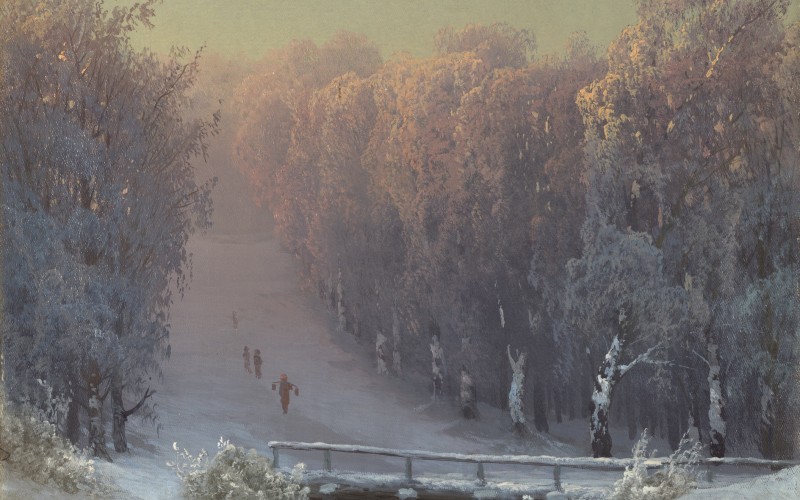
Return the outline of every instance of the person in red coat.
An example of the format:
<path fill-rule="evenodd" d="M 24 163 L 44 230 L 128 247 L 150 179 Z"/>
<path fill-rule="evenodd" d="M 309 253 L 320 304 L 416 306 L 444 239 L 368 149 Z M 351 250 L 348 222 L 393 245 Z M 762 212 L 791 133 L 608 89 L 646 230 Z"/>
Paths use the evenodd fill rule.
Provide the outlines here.
<path fill-rule="evenodd" d="M 288 411 L 288 408 L 290 400 L 290 395 L 293 390 L 296 396 L 299 396 L 299 388 L 295 385 L 289 382 L 286 374 L 281 374 L 279 381 L 272 383 L 272 390 L 276 390 L 276 386 L 278 386 L 278 390 L 280 395 L 282 408 L 285 415 Z"/>

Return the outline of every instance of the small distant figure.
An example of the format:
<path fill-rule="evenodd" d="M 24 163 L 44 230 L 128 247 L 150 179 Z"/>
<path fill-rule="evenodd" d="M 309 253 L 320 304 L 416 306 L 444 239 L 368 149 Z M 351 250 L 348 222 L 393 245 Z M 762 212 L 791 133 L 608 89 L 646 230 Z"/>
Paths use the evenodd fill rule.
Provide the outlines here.
<path fill-rule="evenodd" d="M 285 374 L 281 374 L 279 382 L 272 382 L 272 390 L 276 390 L 277 385 L 281 401 L 282 408 L 284 414 L 287 414 L 290 401 L 290 395 L 293 390 L 296 396 L 299 396 L 299 388 L 288 381 L 288 376 Z"/>
<path fill-rule="evenodd" d="M 231 317 L 232 317 L 233 328 L 234 330 L 238 329 L 238 319 L 236 311 L 234 310 L 232 313 Z"/>
<path fill-rule="evenodd" d="M 473 419 L 477 418 L 476 390 L 470 374 L 467 368 L 462 365 L 461 370 L 460 399 L 461 406 L 463 417 L 466 419 Z"/>
<path fill-rule="evenodd" d="M 256 378 L 261 380 L 262 374 L 261 368 L 262 366 L 262 360 L 259 349 L 256 349 L 253 356 L 253 361 L 255 369 Z"/>
<path fill-rule="evenodd" d="M 244 368 L 246 373 L 248 374 L 252 374 L 252 371 L 250 365 L 250 355 L 248 346 L 244 346 L 243 354 L 242 355 L 244 363 Z"/>

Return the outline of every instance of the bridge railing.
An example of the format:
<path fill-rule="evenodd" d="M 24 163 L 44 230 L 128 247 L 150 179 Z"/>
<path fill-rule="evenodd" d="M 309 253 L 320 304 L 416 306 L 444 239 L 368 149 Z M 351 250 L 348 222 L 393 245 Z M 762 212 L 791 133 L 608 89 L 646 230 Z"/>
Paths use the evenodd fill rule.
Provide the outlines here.
<path fill-rule="evenodd" d="M 283 441 L 272 441 L 267 444 L 272 449 L 274 466 L 278 467 L 280 463 L 280 450 L 285 449 L 301 451 L 321 451 L 323 455 L 323 469 L 328 472 L 332 472 L 332 463 L 331 452 L 385 456 L 405 459 L 405 477 L 409 482 L 413 480 L 413 461 L 440 461 L 470 463 L 476 464 L 476 476 L 481 484 L 485 484 L 484 464 L 499 464 L 526 465 L 553 468 L 553 480 L 556 490 L 562 491 L 561 476 L 561 468 L 568 468 L 589 470 L 622 471 L 634 464 L 633 459 L 537 456 L 442 453 L 414 450 L 393 449 L 359 445 L 347 445 L 316 442 L 311 443 Z M 742 465 L 777 469 L 800 465 L 800 461 L 772 460 L 738 457 L 729 458 L 702 458 L 699 463 L 709 466 L 708 481 L 712 480 L 711 465 Z M 648 469 L 659 469 L 669 462 L 669 457 L 644 459 L 644 466 Z"/>

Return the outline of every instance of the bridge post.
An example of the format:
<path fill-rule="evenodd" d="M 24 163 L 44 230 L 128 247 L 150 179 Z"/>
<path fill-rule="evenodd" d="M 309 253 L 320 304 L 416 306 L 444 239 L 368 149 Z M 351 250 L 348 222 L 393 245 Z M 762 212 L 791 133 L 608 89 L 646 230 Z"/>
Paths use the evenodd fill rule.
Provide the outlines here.
<path fill-rule="evenodd" d="M 406 478 L 409 482 L 410 481 L 412 480 L 412 459 L 409 457 L 406 458 L 405 467 L 405 472 Z"/>
<path fill-rule="evenodd" d="M 553 471 L 554 483 L 554 485 L 557 491 L 562 492 L 563 492 L 563 490 L 561 482 L 561 466 L 560 464 L 556 464 Z"/>
<path fill-rule="evenodd" d="M 482 462 L 478 462 L 477 469 L 477 477 L 481 485 L 485 484 L 484 464 Z"/>
<path fill-rule="evenodd" d="M 325 471 L 330 472 L 331 472 L 332 468 L 331 461 L 331 454 L 330 450 L 324 450 L 323 465 Z"/>
<path fill-rule="evenodd" d="M 277 469 L 279 466 L 279 450 L 277 447 L 273 447 L 272 452 L 273 450 L 273 468 Z"/>

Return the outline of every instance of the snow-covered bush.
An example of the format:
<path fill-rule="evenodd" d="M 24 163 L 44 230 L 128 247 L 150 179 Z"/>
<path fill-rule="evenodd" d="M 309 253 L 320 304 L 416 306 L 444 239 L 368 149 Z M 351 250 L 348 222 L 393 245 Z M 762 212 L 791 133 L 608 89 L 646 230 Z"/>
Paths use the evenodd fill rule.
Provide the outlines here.
<path fill-rule="evenodd" d="M 39 389 L 31 394 L 23 394 L 19 399 L 22 406 L 29 409 L 37 420 L 44 422 L 49 422 L 58 428 L 64 422 L 71 400 L 68 396 L 62 395 L 54 395 L 53 387 L 45 380 L 40 379 L 36 379 Z"/>
<path fill-rule="evenodd" d="M 1 423 L 3 448 L 10 454 L 7 463 L 10 468 L 24 477 L 41 484 L 53 483 L 62 490 L 69 493 L 103 494 L 103 486 L 95 479 L 93 461 L 57 433 L 56 428 L 52 423 L 39 420 L 32 409 L 23 409 L 15 411 L 7 411 L 3 413 Z"/>
<path fill-rule="evenodd" d="M 217 454 L 210 463 L 204 449 L 195 457 L 185 449 L 181 450 L 175 442 L 172 446 L 177 455 L 175 462 L 167 462 L 167 465 L 173 468 L 183 483 L 185 496 L 194 499 L 220 500 L 232 498 L 250 500 L 272 499 L 299 500 L 308 498 L 309 488 L 301 486 L 300 482 L 304 466 L 300 463 L 294 469 L 290 477 L 274 469 L 271 460 L 257 454 L 255 450 L 246 451 L 243 447 L 237 447 L 220 438 Z"/>
<path fill-rule="evenodd" d="M 652 475 L 648 475 L 645 461 L 656 453 L 654 449 L 648 457 L 647 450 L 649 439 L 646 429 L 633 448 L 633 465 L 626 469 L 621 479 L 615 483 L 613 490 L 609 496 L 616 500 L 670 500 L 680 497 L 695 487 L 697 478 L 696 468 L 699 462 L 701 446 L 698 442 L 694 442 L 684 435 L 677 450 L 669 458 L 669 462 L 658 472 Z"/>

